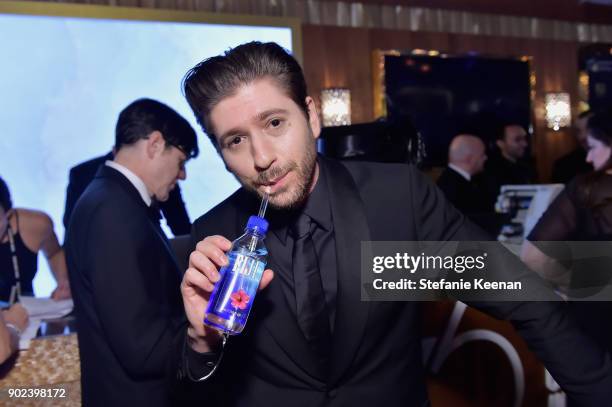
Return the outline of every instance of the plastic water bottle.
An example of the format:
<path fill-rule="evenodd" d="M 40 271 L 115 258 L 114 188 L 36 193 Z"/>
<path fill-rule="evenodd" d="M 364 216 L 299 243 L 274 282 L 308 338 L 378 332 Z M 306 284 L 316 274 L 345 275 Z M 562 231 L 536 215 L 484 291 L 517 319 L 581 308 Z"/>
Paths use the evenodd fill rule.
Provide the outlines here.
<path fill-rule="evenodd" d="M 216 284 L 210 298 L 209 304 L 205 314 L 204 323 L 225 333 L 232 335 L 239 334 L 244 328 L 265 268 L 268 253 L 263 241 L 268 228 L 268 222 L 260 216 L 250 216 L 244 234 L 234 241 L 228 254 L 229 264 L 220 269 L 220 279 Z"/>

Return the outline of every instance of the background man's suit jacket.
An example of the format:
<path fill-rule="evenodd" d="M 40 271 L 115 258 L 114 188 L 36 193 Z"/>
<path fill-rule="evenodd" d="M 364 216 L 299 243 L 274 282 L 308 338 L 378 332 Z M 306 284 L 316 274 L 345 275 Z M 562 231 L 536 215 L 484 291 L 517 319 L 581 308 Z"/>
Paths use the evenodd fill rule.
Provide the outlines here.
<path fill-rule="evenodd" d="M 66 229 L 68 228 L 73 209 L 76 203 L 96 174 L 99 168 L 108 160 L 112 160 L 113 156 L 112 152 L 104 156 L 97 157 L 82 163 L 72 168 L 69 174 L 69 183 L 67 190 L 63 222 Z M 175 236 L 190 234 L 191 224 L 183 201 L 179 184 L 174 188 L 171 192 L 167 201 L 157 203 L 163 213 L 168 225 Z"/>
<path fill-rule="evenodd" d="M 487 192 L 477 184 L 474 179 L 469 181 L 453 169 L 447 166 L 441 174 L 437 181 L 437 185 L 444 193 L 447 199 L 460 211 L 464 214 L 473 214 L 491 212 L 493 208 L 482 195 Z"/>
<path fill-rule="evenodd" d="M 161 229 L 136 189 L 121 173 L 107 166 L 102 166 L 74 209 L 65 245 L 71 286 L 75 305 L 81 364 L 82 397 L 84 406 L 167 406 L 169 396 L 168 375 L 175 357 L 171 353 L 177 345 L 175 341 L 179 325 L 185 319 L 180 294 L 180 273 L 173 254 Z"/>
<path fill-rule="evenodd" d="M 289 310 L 282 283 L 276 279 L 256 297 L 247 326 L 241 335 L 230 338 L 221 366 L 209 382 L 206 396 L 211 404 L 218 402 L 225 406 L 384 406 L 422 406 L 428 403 L 422 359 L 419 304 L 409 302 L 360 302 L 360 242 L 372 240 L 406 241 L 487 240 L 486 236 L 445 200 L 442 193 L 412 166 L 353 162 L 341 164 L 321 157 L 321 171 L 325 171 L 334 225 L 338 279 L 337 307 L 330 372 L 319 372 L 314 355 L 300 331 L 293 313 Z M 612 395 L 612 379 L 609 360 L 572 330 L 573 326 L 562 311 L 562 303 L 498 303 L 475 304 L 480 309 L 494 316 L 511 320 L 558 381 L 580 401 L 592 405 L 605 404 Z M 257 212 L 258 202 L 241 189 L 194 223 L 193 244 L 209 235 L 220 234 L 232 240 L 241 234 L 249 215 Z M 186 351 L 181 369 L 202 361 Z M 516 273 L 530 280 L 535 273 L 520 267 Z M 275 270 L 274 254 L 271 249 L 268 265 Z"/>
<path fill-rule="evenodd" d="M 494 204 L 490 199 L 485 178 L 479 175 L 473 176 L 470 182 L 452 168 L 448 167 L 444 169 L 437 181 L 437 186 L 441 189 L 445 196 L 455 207 L 472 221 L 485 230 L 494 238 L 497 236 L 504 222 L 508 220 L 503 216 L 494 212 Z"/>

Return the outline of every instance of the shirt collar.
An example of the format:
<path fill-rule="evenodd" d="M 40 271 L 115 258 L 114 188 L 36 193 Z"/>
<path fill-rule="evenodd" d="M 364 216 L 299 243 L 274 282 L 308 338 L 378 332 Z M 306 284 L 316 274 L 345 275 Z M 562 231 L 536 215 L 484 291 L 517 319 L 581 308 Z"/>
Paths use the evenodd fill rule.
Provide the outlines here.
<path fill-rule="evenodd" d="M 455 165 L 456 164 L 449 163 L 448 166 L 450 168 L 459 174 L 468 181 L 471 181 L 471 175 L 467 172 L 461 168 Z"/>
<path fill-rule="evenodd" d="M 327 183 L 319 161 L 319 173 L 318 178 L 313 190 L 307 198 L 307 200 L 303 207 L 291 216 L 284 217 L 279 223 L 279 227 L 272 229 L 277 236 L 285 245 L 290 226 L 300 214 L 305 214 L 311 218 L 320 228 L 329 231 L 333 229 L 333 222 L 330 205 L 328 197 Z"/>
<path fill-rule="evenodd" d="M 108 160 L 104 164 L 118 171 L 125 176 L 136 189 L 147 206 L 150 207 L 152 203 L 152 199 L 145 185 L 144 181 L 133 172 L 124 166 L 114 161 Z"/>

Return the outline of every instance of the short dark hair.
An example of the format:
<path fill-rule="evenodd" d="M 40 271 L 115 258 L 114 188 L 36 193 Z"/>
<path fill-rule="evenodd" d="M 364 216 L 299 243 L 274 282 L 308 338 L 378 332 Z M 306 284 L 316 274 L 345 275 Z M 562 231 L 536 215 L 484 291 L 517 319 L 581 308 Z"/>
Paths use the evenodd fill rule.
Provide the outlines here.
<path fill-rule="evenodd" d="M 12 202 L 10 192 L 8 188 L 8 186 L 4 180 L 0 176 L 0 206 L 6 211 L 12 209 Z"/>
<path fill-rule="evenodd" d="M 189 158 L 195 158 L 199 153 L 195 131 L 184 117 L 168 106 L 156 100 L 144 98 L 133 102 L 121 111 L 116 125 L 115 138 L 115 150 L 120 150 L 122 146 L 132 145 L 141 139 L 146 139 L 151 132 L 160 131 L 167 144 L 177 147 Z"/>
<path fill-rule="evenodd" d="M 508 120 L 504 121 L 500 121 L 495 127 L 494 134 L 495 132 L 495 140 L 498 140 L 505 141 L 506 132 L 506 128 L 512 126 L 518 126 L 525 130 L 525 127 L 520 123 L 516 121 Z"/>
<path fill-rule="evenodd" d="M 187 72 L 183 80 L 183 88 L 184 94 L 199 123 L 216 147 L 216 142 L 213 129 L 210 122 L 210 114 L 213 108 L 223 99 L 234 94 L 239 87 L 263 78 L 272 78 L 300 108 L 308 118 L 308 109 L 306 103 L 307 91 L 306 82 L 301 67 L 294 57 L 290 55 L 288 51 L 275 43 L 250 42 L 238 46 L 225 52 L 225 54 L 205 59 Z"/>

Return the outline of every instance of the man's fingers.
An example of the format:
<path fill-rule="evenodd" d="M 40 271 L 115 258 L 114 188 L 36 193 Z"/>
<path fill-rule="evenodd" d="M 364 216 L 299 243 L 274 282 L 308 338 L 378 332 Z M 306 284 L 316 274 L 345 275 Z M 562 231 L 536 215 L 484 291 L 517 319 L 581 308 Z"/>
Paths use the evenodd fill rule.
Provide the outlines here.
<path fill-rule="evenodd" d="M 206 257 L 217 266 L 221 267 L 226 265 L 228 261 L 227 257 L 224 253 L 231 248 L 231 242 L 222 236 L 210 236 L 199 242 L 196 246 L 194 253 L 200 253 Z"/>
<path fill-rule="evenodd" d="M 231 248 L 232 242 L 226 238 L 220 235 L 212 235 L 214 236 L 209 236 L 203 240 L 207 240 L 219 247 L 222 251 L 227 251 Z"/>
<path fill-rule="evenodd" d="M 214 285 L 208 277 L 197 269 L 190 267 L 185 273 L 183 280 L 184 288 L 198 288 L 205 291 L 209 293 L 213 291 Z"/>
<path fill-rule="evenodd" d="M 194 251 L 190 256 L 189 267 L 198 270 L 206 276 L 210 281 L 214 283 L 218 281 L 220 277 L 217 266 L 205 255 L 198 251 Z"/>

